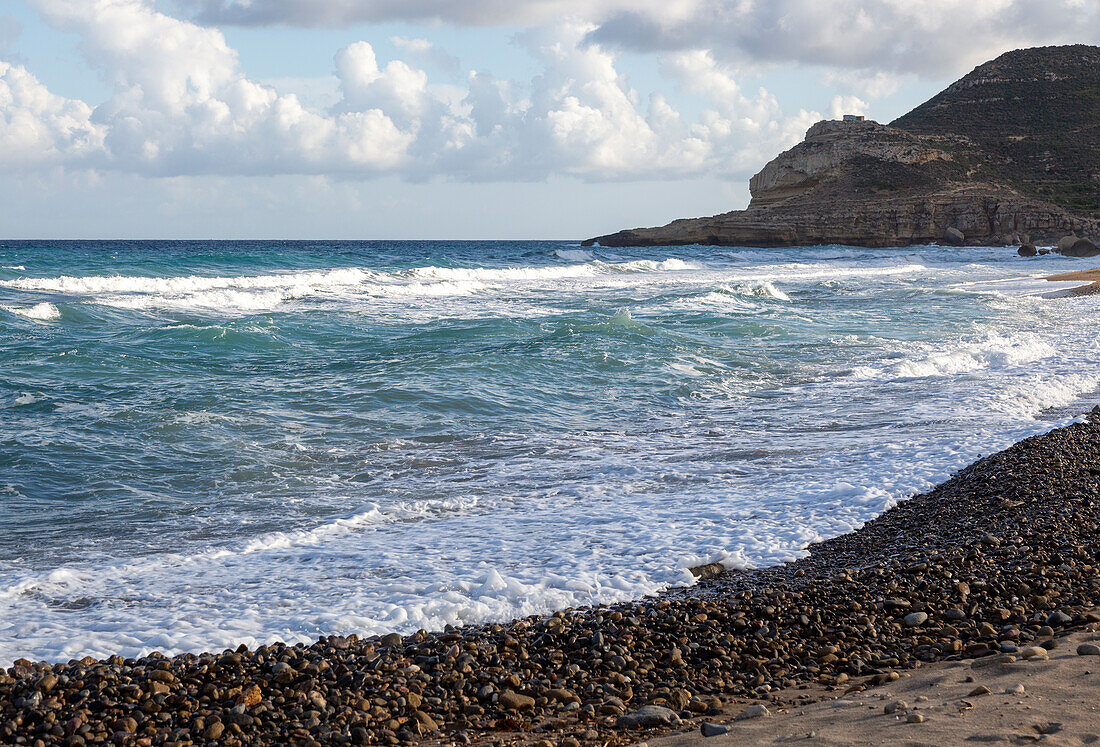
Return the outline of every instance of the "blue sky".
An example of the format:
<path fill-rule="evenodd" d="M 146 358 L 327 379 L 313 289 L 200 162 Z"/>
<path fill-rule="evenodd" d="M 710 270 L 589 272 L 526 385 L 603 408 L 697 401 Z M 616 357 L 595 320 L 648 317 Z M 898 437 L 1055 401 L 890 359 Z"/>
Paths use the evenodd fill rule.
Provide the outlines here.
<path fill-rule="evenodd" d="M 115 0 L 0 0 L 0 195 L 9 207 L 0 217 L 0 235 L 11 237 L 570 238 L 740 208 L 748 202 L 747 178 L 818 120 L 851 111 L 889 122 L 986 59 L 1017 46 L 1100 41 L 1099 0 L 912 0 L 776 0 L 765 5 L 747 0 L 491 0 Z"/>

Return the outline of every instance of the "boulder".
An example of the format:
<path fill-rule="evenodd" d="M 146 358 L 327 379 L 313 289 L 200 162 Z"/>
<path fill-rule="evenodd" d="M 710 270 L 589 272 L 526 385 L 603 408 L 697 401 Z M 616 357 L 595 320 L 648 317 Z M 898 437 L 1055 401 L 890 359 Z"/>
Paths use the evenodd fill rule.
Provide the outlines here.
<path fill-rule="evenodd" d="M 1060 250 L 1064 256 L 1077 257 L 1092 257 L 1100 255 L 1100 248 L 1090 240 L 1083 238 L 1079 238 L 1067 249 Z"/>
<path fill-rule="evenodd" d="M 1022 257 L 1032 257 L 1037 256 L 1038 252 L 1037 248 L 1031 244 L 1022 244 L 1018 250 L 1018 255 Z"/>
<path fill-rule="evenodd" d="M 951 245 L 958 246 L 965 243 L 965 236 L 962 231 L 954 227 L 948 227 L 945 232 L 944 237 L 945 242 Z"/>
<path fill-rule="evenodd" d="M 1057 250 L 1060 253 L 1064 253 L 1071 248 L 1078 239 L 1078 237 L 1074 235 L 1070 235 L 1062 238 L 1058 241 Z"/>

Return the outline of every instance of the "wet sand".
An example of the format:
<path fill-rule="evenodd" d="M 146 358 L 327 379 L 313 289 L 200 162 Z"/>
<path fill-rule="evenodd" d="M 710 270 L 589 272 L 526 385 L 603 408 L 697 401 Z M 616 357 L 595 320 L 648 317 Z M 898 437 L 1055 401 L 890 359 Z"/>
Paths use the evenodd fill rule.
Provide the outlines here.
<path fill-rule="evenodd" d="M 1070 282 L 1079 281 L 1085 284 L 1071 289 L 1060 295 L 1069 296 L 1088 296 L 1100 293 L 1100 268 L 1092 269 L 1059 274 L 1045 277 L 1045 280 L 1057 282 Z"/>

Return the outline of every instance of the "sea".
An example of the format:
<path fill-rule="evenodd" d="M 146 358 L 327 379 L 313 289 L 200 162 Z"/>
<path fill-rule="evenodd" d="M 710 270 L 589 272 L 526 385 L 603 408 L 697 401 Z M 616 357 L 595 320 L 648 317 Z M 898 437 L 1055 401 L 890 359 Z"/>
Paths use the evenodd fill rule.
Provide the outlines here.
<path fill-rule="evenodd" d="M 1025 260 L 1008 248 L 585 248 L 574 242 L 0 241 L 0 662 L 198 651 L 355 633 L 361 636 L 494 622 L 567 608 L 633 600 L 693 582 L 691 567 L 718 561 L 730 568 L 762 567 L 805 556 L 809 544 L 847 532 L 984 455 L 1077 418 L 1093 406 L 1100 381 L 1100 298 L 1051 298 L 1066 287 L 1040 278 L 1090 265 L 1054 255 Z"/>

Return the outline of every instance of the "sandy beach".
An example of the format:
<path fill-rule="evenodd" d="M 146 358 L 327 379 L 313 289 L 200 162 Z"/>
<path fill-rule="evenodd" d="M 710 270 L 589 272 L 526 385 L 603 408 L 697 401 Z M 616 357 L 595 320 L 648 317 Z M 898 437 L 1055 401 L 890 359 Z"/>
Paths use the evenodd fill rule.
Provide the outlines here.
<path fill-rule="evenodd" d="M 1081 422 L 1025 441 L 968 467 L 934 490 L 905 502 L 855 532 L 814 546 L 804 560 L 758 571 L 725 573 L 690 587 L 628 604 L 564 612 L 497 625 L 408 636 L 324 638 L 311 647 L 279 645 L 197 655 L 78 661 L 54 665 L 20 660 L 0 677 L 0 740 L 21 744 L 204 744 L 466 742 L 578 744 L 626 744 L 698 729 L 700 720 L 734 719 L 748 701 L 767 704 L 783 717 L 750 727 L 762 740 L 781 730 L 810 731 L 836 703 L 819 700 L 861 692 L 851 714 L 882 710 L 881 686 L 919 712 L 916 690 L 929 671 L 940 671 L 942 690 L 928 693 L 928 723 L 907 724 L 936 737 L 949 723 L 967 685 L 998 688 L 1021 672 L 1046 672 L 1029 662 L 1058 635 L 1095 628 L 1100 585 L 1096 570 L 1100 515 L 1100 422 Z M 1034 721 L 1068 723 L 1079 714 L 1073 698 L 1049 698 Z M 815 700 L 803 727 L 790 724 L 780 712 Z M 1004 663 L 956 682 L 973 659 Z M 1054 667 L 1072 645 L 1055 647 Z M 1038 706 L 1041 686 L 1026 704 Z M 1001 698 L 990 695 L 975 710 Z"/>
<path fill-rule="evenodd" d="M 1100 293 L 1100 268 L 1047 276 L 1045 279 L 1054 282 L 1082 282 L 1080 286 L 1070 289 L 1063 294 L 1067 296 L 1088 296 Z"/>
<path fill-rule="evenodd" d="M 756 705 L 747 701 L 728 704 L 721 717 L 700 720 L 695 731 L 649 740 L 650 747 L 680 747 L 705 743 L 717 747 L 742 744 L 799 743 L 822 745 L 943 745 L 967 743 L 1023 744 L 1037 742 L 1064 745 L 1093 744 L 1100 740 L 1100 714 L 1095 703 L 1100 672 L 1095 624 L 1087 630 L 1041 641 L 1042 652 L 1030 656 L 1000 655 L 972 660 L 933 663 L 901 674 L 897 680 L 875 687 L 806 691 L 802 698 L 794 697 L 779 703 L 763 703 L 768 715 L 737 720 L 737 716 Z"/>

